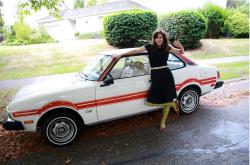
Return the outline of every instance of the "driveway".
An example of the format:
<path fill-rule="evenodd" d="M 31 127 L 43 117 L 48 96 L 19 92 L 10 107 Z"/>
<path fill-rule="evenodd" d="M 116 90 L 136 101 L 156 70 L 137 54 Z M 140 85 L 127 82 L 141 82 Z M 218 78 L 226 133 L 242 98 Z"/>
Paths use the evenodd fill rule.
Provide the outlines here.
<path fill-rule="evenodd" d="M 140 164 L 144 165 L 159 164 L 235 164 L 249 164 L 249 97 L 242 97 L 237 103 L 228 102 L 228 105 L 220 107 L 209 104 L 205 101 L 202 101 L 197 111 L 189 115 L 184 115 L 177 119 L 172 116 L 168 121 L 167 128 L 164 132 L 160 132 L 156 129 L 158 122 L 152 122 L 142 127 L 138 127 L 134 123 L 138 117 L 134 117 L 104 124 L 89 127 L 83 132 L 79 140 L 69 147 L 57 148 L 44 152 L 27 154 L 17 159 L 5 162 L 10 165 L 19 164 L 23 164 L 27 165 L 32 164 L 50 164 L 57 165 L 66 163 L 70 164 L 83 165 L 88 164 L 92 165 L 105 164 L 109 165 L 112 164 L 118 165 L 125 164 Z M 210 94 L 205 97 L 214 97 L 219 96 L 217 99 L 223 98 L 222 95 L 231 99 L 228 94 L 236 89 L 241 90 L 248 90 L 249 80 L 246 80 L 238 82 L 234 82 L 224 88 L 219 89 Z M 92 129 L 99 127 L 105 127 L 106 130 L 111 129 L 115 129 L 121 122 L 133 127 L 126 131 L 117 131 L 117 133 L 92 137 L 85 133 Z M 149 118 L 160 112 L 153 112 L 142 116 Z M 222 100 L 224 103 L 228 101 Z"/>

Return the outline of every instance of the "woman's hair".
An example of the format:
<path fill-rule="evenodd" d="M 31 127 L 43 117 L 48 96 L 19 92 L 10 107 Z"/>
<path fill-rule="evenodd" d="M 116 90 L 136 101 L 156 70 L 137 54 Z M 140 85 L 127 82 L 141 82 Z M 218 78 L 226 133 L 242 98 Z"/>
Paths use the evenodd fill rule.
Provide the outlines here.
<path fill-rule="evenodd" d="M 152 44 L 153 48 L 158 49 L 159 49 L 155 41 L 155 40 L 158 36 L 160 33 L 163 37 L 163 43 L 160 49 L 163 50 L 167 50 L 168 52 L 170 48 L 169 45 L 169 41 L 167 35 L 167 34 L 164 30 L 160 29 L 156 29 L 158 30 L 155 30 L 152 36 Z"/>

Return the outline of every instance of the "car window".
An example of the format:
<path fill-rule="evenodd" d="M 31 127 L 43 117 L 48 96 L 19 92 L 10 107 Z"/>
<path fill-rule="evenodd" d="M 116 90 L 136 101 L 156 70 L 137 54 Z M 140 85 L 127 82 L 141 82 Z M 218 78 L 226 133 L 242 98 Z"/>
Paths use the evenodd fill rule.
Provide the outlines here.
<path fill-rule="evenodd" d="M 167 63 L 170 69 L 173 70 L 179 69 L 184 67 L 185 65 L 183 61 L 182 61 L 174 55 L 170 53 L 169 56 Z"/>
<path fill-rule="evenodd" d="M 110 72 L 111 76 L 115 79 L 126 78 L 132 77 L 141 76 L 149 74 L 149 70 L 150 70 L 148 58 L 146 55 L 141 55 L 137 56 L 122 57 L 115 65 Z"/>
<path fill-rule="evenodd" d="M 111 63 L 112 59 L 112 57 L 110 56 L 104 55 L 100 55 L 98 56 L 84 68 L 84 70 L 79 73 L 82 73 L 82 75 L 85 75 L 87 80 L 96 81 L 97 81 L 100 76 L 109 65 Z"/>

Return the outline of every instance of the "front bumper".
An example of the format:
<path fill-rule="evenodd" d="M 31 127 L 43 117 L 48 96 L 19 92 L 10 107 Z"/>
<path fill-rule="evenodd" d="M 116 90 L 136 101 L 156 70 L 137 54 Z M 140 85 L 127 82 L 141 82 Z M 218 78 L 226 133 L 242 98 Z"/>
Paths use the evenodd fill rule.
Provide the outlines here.
<path fill-rule="evenodd" d="M 224 83 L 224 81 L 223 81 L 219 80 L 221 81 L 216 82 L 216 84 L 214 88 L 215 89 L 222 87 L 222 86 Z"/>
<path fill-rule="evenodd" d="M 8 117 L 8 119 L 4 121 L 3 122 L 2 124 L 5 130 L 24 130 L 23 124 L 19 121 L 13 120 Z"/>

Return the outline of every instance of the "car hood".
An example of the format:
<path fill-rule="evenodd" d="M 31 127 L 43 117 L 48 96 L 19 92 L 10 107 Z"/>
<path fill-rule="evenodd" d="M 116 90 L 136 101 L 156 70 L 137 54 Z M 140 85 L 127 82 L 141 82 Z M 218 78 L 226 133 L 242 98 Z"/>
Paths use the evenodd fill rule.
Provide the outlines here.
<path fill-rule="evenodd" d="M 59 78 L 51 78 L 51 79 L 39 82 L 33 83 L 29 85 L 25 86 L 19 90 L 14 98 L 15 99 L 19 99 L 19 98 L 35 94 L 36 93 L 49 92 L 56 91 L 68 88 L 78 83 L 80 83 L 84 84 L 85 82 L 86 81 L 77 76 L 73 75 L 72 76 Z"/>

